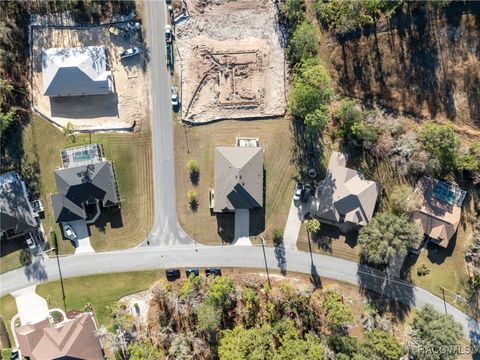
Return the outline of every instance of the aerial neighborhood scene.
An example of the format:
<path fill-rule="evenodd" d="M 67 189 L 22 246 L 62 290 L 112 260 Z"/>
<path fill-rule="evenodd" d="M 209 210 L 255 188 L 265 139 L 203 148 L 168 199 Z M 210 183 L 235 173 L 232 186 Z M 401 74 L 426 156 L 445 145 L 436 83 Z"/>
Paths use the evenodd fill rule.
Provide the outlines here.
<path fill-rule="evenodd" d="M 5 0 L 0 2 L 0 350 L 0 359 L 111 359 L 115 360 L 194 359 L 448 360 L 480 358 L 480 1 L 426 0 L 55 0 L 29 1 Z"/>

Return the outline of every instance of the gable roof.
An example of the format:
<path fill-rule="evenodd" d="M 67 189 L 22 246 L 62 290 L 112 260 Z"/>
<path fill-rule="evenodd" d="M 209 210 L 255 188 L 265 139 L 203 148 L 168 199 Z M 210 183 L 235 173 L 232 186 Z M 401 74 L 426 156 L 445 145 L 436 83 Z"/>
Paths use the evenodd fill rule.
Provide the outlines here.
<path fill-rule="evenodd" d="M 431 238 L 437 240 L 436 242 L 443 247 L 447 247 L 450 239 L 455 233 L 459 224 L 461 215 L 461 207 L 463 203 L 463 196 L 460 202 L 451 203 L 444 201 L 439 197 L 434 195 L 434 189 L 437 184 L 442 185 L 447 185 L 454 186 L 426 177 L 422 177 L 417 183 L 415 194 L 416 209 L 413 213 L 413 218 L 422 232 Z"/>
<path fill-rule="evenodd" d="M 43 95 L 52 97 L 61 96 L 107 94 L 112 91 L 111 78 L 111 72 L 106 70 L 106 53 L 104 47 L 100 46 L 90 46 L 88 47 L 66 48 L 52 48 L 42 50 Z"/>
<path fill-rule="evenodd" d="M 251 209 L 263 206 L 263 147 L 215 147 L 214 186 L 214 192 L 215 196 L 214 207 L 214 212 L 233 211 L 236 209 Z"/>
<path fill-rule="evenodd" d="M 103 359 L 103 353 L 100 341 L 95 335 L 96 328 L 93 317 L 90 313 L 84 313 L 73 319 L 69 319 L 57 325 L 51 326 L 48 319 L 43 320 L 37 323 L 25 325 L 15 328 L 20 350 L 24 356 L 28 356 L 32 360 L 56 359 L 65 357 L 79 359 Z"/>
<path fill-rule="evenodd" d="M 346 156 L 337 152 L 333 152 L 330 159 L 326 176 L 319 191 L 318 200 L 311 205 L 319 218 L 334 222 L 339 223 L 344 221 L 360 225 L 365 225 L 371 220 L 380 188 L 379 184 L 374 181 L 365 180 L 359 172 L 346 167 Z"/>
<path fill-rule="evenodd" d="M 20 178 L 18 174 L 14 172 L 8 172 L 0 176 L 0 230 L 14 229 L 15 233 L 21 233 L 37 227 L 37 223 L 35 219 L 27 196 L 25 184 Z"/>
<path fill-rule="evenodd" d="M 86 215 L 83 209 L 84 203 L 92 203 L 98 201 L 104 206 L 115 204 L 119 202 L 113 170 L 111 163 L 107 161 L 99 162 L 81 166 L 59 169 L 55 171 L 55 177 L 58 194 L 52 195 L 52 203 L 56 222 L 62 222 L 85 219 Z"/>

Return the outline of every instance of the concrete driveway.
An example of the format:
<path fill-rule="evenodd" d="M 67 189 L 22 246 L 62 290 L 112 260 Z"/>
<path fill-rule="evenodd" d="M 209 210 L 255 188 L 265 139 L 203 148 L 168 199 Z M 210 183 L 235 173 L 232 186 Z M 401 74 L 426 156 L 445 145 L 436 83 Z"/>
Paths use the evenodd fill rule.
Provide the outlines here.
<path fill-rule="evenodd" d="M 36 285 L 33 285 L 11 293 L 11 294 L 15 299 L 18 313 L 22 325 L 36 323 L 43 320 L 49 316 L 47 301 L 42 297 L 35 293 Z"/>
<path fill-rule="evenodd" d="M 234 245 L 252 245 L 249 236 L 249 226 L 250 214 L 248 209 L 237 209 L 235 212 L 235 232 Z"/>
<path fill-rule="evenodd" d="M 76 221 L 68 222 L 77 236 L 77 238 L 74 242 L 76 247 L 75 254 L 89 253 L 96 252 L 91 245 L 87 226 L 84 220 L 78 220 Z"/>
<path fill-rule="evenodd" d="M 311 199 L 306 203 L 296 201 L 292 200 L 287 220 L 284 232 L 284 244 L 285 248 L 296 249 L 296 245 L 298 237 L 302 222 L 303 216 L 310 211 L 311 203 Z"/>

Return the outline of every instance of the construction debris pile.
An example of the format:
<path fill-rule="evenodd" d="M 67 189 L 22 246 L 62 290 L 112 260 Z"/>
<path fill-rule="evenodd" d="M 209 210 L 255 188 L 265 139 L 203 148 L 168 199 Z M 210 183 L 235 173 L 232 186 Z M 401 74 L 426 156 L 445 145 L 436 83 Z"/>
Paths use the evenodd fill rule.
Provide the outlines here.
<path fill-rule="evenodd" d="M 190 17 L 176 26 L 177 45 L 181 64 L 182 94 L 182 119 L 194 123 L 228 119 L 270 117 L 283 115 L 285 110 L 285 66 L 282 36 L 278 27 L 276 8 L 271 0 L 255 1 L 250 0 L 236 1 L 217 0 L 213 1 L 198 1 L 192 0 L 187 2 Z"/>

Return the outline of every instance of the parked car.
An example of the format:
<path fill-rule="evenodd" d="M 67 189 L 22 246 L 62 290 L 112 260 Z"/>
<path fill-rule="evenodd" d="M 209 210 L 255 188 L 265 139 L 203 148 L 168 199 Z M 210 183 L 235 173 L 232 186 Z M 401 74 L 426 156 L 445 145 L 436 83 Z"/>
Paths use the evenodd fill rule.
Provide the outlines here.
<path fill-rule="evenodd" d="M 165 25 L 165 33 L 166 41 L 167 43 L 171 43 L 173 39 L 173 34 L 172 29 L 170 25 Z"/>
<path fill-rule="evenodd" d="M 295 202 L 296 201 L 300 200 L 301 197 L 303 192 L 303 184 L 301 182 L 297 182 L 295 186 L 295 190 L 293 198 Z"/>
<path fill-rule="evenodd" d="M 168 281 L 175 281 L 175 280 L 180 278 L 181 276 L 180 270 L 178 269 L 167 269 L 166 272 L 166 276 Z"/>
<path fill-rule="evenodd" d="M 75 240 L 77 237 L 77 236 L 70 225 L 68 224 L 63 224 L 63 230 L 65 237 L 66 237 L 71 240 Z"/>
<path fill-rule="evenodd" d="M 137 47 L 132 47 L 134 48 L 130 48 L 120 53 L 120 59 L 123 59 L 131 57 L 139 54 L 140 52 L 139 48 Z"/>
<path fill-rule="evenodd" d="M 210 276 L 212 275 L 216 276 L 220 276 L 222 275 L 221 270 L 220 268 L 206 268 L 205 271 L 206 276 Z"/>
<path fill-rule="evenodd" d="M 35 239 L 32 233 L 28 232 L 26 236 L 26 242 L 30 250 L 34 250 L 37 246 Z"/>
<path fill-rule="evenodd" d="M 199 276 L 199 269 L 197 268 L 187 268 L 185 272 L 186 272 L 186 276 L 189 277 L 192 273 L 195 276 Z"/>
<path fill-rule="evenodd" d="M 173 107 L 177 107 L 179 104 L 178 94 L 177 89 L 175 86 L 172 86 L 171 89 L 171 102 Z"/>

